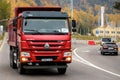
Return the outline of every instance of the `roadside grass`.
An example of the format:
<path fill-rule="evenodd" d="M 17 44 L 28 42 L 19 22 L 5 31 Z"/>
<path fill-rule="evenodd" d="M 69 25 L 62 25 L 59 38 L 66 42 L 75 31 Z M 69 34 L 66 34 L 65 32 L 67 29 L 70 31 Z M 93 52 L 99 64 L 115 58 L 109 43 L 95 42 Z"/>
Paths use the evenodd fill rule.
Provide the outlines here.
<path fill-rule="evenodd" d="M 76 38 L 78 40 L 95 40 L 96 42 L 96 44 L 100 44 L 100 41 L 102 37 L 90 36 L 92 35 L 88 36 L 90 35 L 81 35 L 77 33 L 73 34 L 72 33 L 72 38 Z M 120 37 L 117 37 L 117 41 L 115 42 L 119 43 L 120 41 Z"/>
<path fill-rule="evenodd" d="M 72 33 L 72 38 L 75 38 L 79 40 L 101 40 L 102 37 L 90 36 L 92 35 L 88 36 L 90 35 L 81 35 L 77 33 L 73 34 Z M 117 42 L 120 42 L 120 37 L 117 37 Z"/>
<path fill-rule="evenodd" d="M 74 35 L 73 33 L 72 38 L 75 38 L 79 40 L 100 40 L 102 38 L 100 37 L 93 36 L 85 35 L 81 35 L 77 33 L 75 34 Z"/>
<path fill-rule="evenodd" d="M 0 34 L 0 40 L 3 40 L 4 36 L 4 32 L 1 36 Z"/>

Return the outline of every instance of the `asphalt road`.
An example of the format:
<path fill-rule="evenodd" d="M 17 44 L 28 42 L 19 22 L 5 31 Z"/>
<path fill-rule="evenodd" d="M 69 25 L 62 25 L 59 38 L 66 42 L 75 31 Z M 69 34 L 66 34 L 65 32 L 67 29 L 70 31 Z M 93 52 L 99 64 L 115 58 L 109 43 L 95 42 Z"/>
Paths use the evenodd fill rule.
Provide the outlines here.
<path fill-rule="evenodd" d="M 74 43 L 73 44 L 73 49 L 74 47 L 73 53 L 74 51 L 73 57 L 73 61 L 69 66 L 65 75 L 60 75 L 58 74 L 56 69 L 43 69 L 35 71 L 30 71 L 26 74 L 24 75 L 20 75 L 17 71 L 16 69 L 11 69 L 9 65 L 9 46 L 7 45 L 6 38 L 5 41 L 4 40 L 3 45 L 0 50 L 0 80 L 120 80 L 120 53 L 118 56 L 114 56 L 110 55 L 104 56 L 100 55 L 99 49 L 98 51 L 99 46 L 93 45 L 92 46 L 83 44 L 82 42 Z"/>

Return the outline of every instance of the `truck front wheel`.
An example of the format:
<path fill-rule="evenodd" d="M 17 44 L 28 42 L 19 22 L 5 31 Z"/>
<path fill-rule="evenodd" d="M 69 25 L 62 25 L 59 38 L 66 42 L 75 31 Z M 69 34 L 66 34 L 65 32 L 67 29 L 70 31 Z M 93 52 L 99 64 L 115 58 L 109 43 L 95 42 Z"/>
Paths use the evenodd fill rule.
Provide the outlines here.
<path fill-rule="evenodd" d="M 17 60 L 17 69 L 19 74 L 24 74 L 25 73 L 25 69 L 24 69 L 22 64 L 20 62 L 18 58 Z"/>
<path fill-rule="evenodd" d="M 66 73 L 66 69 L 68 68 L 59 68 L 57 69 L 59 74 L 65 74 Z"/>
<path fill-rule="evenodd" d="M 118 52 L 115 52 L 116 57 L 118 54 Z"/>

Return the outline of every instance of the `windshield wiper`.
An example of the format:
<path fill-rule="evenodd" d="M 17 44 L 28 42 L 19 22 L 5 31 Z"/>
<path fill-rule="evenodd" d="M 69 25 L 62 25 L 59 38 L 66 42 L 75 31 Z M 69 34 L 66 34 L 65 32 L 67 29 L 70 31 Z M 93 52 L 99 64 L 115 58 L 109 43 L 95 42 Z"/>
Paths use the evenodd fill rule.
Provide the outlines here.
<path fill-rule="evenodd" d="M 40 33 L 38 30 L 28 29 L 24 29 L 24 32 L 29 32 Z"/>
<path fill-rule="evenodd" d="M 56 30 L 52 31 L 56 33 L 62 33 L 60 31 Z"/>
<path fill-rule="evenodd" d="M 53 33 L 62 34 L 67 34 L 69 32 L 63 32 L 56 30 L 54 30 Z"/>
<path fill-rule="evenodd" d="M 43 31 L 31 29 L 24 29 L 24 32 L 28 34 L 69 34 L 65 32 L 61 32 L 57 30 L 49 31 Z"/>

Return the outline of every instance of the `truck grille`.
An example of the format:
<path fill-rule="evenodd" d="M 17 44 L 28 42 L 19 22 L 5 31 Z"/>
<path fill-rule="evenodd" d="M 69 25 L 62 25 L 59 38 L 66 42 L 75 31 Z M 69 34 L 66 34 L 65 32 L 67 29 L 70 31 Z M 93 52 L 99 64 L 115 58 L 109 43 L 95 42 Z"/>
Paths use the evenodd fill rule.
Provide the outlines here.
<path fill-rule="evenodd" d="M 61 40 L 40 40 L 36 41 L 28 41 L 28 46 L 29 44 L 30 49 L 36 53 L 40 53 L 44 52 L 48 53 L 46 52 L 53 53 L 59 53 L 60 51 L 60 50 L 64 49 L 64 46 L 66 42 Z M 48 48 L 45 48 L 45 47 L 46 43 Z"/>

